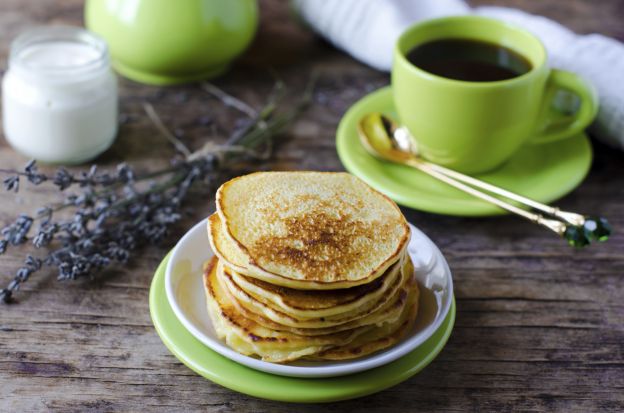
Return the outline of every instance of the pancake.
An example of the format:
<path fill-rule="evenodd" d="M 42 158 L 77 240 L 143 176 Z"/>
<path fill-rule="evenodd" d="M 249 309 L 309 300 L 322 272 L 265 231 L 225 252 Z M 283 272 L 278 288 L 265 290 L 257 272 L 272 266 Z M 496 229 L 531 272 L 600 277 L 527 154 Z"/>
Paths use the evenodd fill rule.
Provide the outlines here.
<path fill-rule="evenodd" d="M 348 344 L 327 349 L 306 357 L 315 360 L 345 360 L 363 357 L 387 348 L 397 343 L 407 335 L 414 327 L 418 312 L 419 289 L 417 283 L 411 281 L 409 288 L 409 293 L 406 297 L 401 315 L 396 322 L 384 324 L 366 332 L 356 338 Z"/>
<path fill-rule="evenodd" d="M 325 317 L 303 318 L 295 317 L 281 310 L 277 310 L 257 300 L 246 292 L 233 282 L 231 271 L 223 263 L 219 262 L 217 270 L 228 290 L 240 305 L 248 311 L 281 325 L 297 328 L 324 328 L 337 326 L 349 323 L 354 327 L 359 326 L 363 319 L 373 313 L 381 309 L 388 303 L 394 299 L 402 285 L 406 282 L 407 278 L 399 266 L 395 270 L 401 275 L 396 278 L 386 295 L 373 302 L 373 305 L 363 309 L 358 309 L 345 313 Z"/>
<path fill-rule="evenodd" d="M 212 262 L 207 266 L 204 275 L 204 284 L 206 291 L 208 312 L 218 337 L 226 342 L 226 344 L 240 353 L 247 355 L 257 355 L 266 361 L 275 362 L 285 362 L 311 355 L 338 345 L 345 345 L 354 340 L 359 335 L 365 333 L 367 329 L 357 329 L 343 332 L 312 337 L 270 330 L 243 316 L 236 310 L 219 279 L 217 271 L 216 258 L 213 258 Z"/>
<path fill-rule="evenodd" d="M 231 302 L 236 306 L 238 311 L 247 318 L 250 319 L 267 328 L 279 331 L 285 331 L 300 335 L 310 336 L 327 334 L 354 329 L 378 327 L 388 323 L 394 323 L 398 320 L 402 313 L 402 307 L 396 303 L 401 303 L 401 291 L 407 294 L 407 283 L 404 283 L 401 289 L 391 300 L 378 310 L 360 319 L 347 323 L 331 327 L 321 328 L 298 328 L 282 325 L 260 315 L 248 310 L 230 293 Z M 411 263 L 403 268 L 409 268 L 410 272 L 405 274 L 413 274 Z M 225 288 L 226 292 L 229 292 L 229 288 Z"/>
<path fill-rule="evenodd" d="M 216 213 L 208 217 L 208 236 L 211 247 L 215 254 L 231 268 L 238 273 L 245 276 L 261 280 L 273 285 L 294 289 L 313 290 L 327 290 L 349 288 L 369 283 L 378 278 L 378 274 L 372 275 L 367 278 L 356 281 L 347 281 L 325 282 L 294 280 L 286 278 L 278 274 L 274 274 L 253 266 L 250 261 L 238 245 L 231 240 L 224 231 L 220 216 Z M 388 268 L 396 262 L 404 251 L 402 251 L 393 262 L 389 263 Z"/>
<path fill-rule="evenodd" d="M 409 228 L 401 212 L 395 203 L 354 176 L 346 173 L 300 172 L 260 172 L 236 178 L 225 183 L 218 189 L 216 197 L 217 210 L 222 223 L 222 230 L 232 244 L 236 244 L 241 259 L 235 263 L 247 268 L 244 274 L 252 277 L 260 273 L 275 274 L 282 282 L 273 279 L 269 282 L 288 287 L 302 288 L 307 284 L 331 284 L 332 289 L 355 285 L 370 282 L 384 273 L 400 256 L 409 239 Z"/>
<path fill-rule="evenodd" d="M 396 278 L 400 276 L 399 271 L 400 262 L 397 262 L 387 270 L 385 274 L 369 283 L 347 289 L 327 290 L 301 290 L 278 286 L 250 277 L 246 277 L 232 270 L 228 271 L 237 287 L 241 289 L 255 300 L 275 310 L 280 311 L 297 318 L 312 318 L 325 317 L 357 311 L 363 311 L 369 309 L 380 299 L 385 296 L 393 285 Z"/>

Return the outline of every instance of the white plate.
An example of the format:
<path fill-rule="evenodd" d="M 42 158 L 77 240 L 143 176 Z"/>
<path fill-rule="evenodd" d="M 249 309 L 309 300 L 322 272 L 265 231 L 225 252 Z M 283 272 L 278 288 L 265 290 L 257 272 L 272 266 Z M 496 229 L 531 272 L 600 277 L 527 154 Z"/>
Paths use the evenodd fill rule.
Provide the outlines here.
<path fill-rule="evenodd" d="M 176 315 L 189 332 L 209 348 L 230 359 L 251 368 L 279 375 L 297 377 L 329 377 L 350 374 L 374 368 L 392 362 L 413 350 L 425 341 L 437 330 L 449 311 L 453 296 L 453 286 L 451 272 L 445 259 L 433 242 L 422 232 L 410 224 L 412 236 L 407 249 L 414 263 L 416 277 L 421 285 L 421 295 L 418 320 L 413 330 L 404 340 L 388 349 L 363 358 L 350 361 L 332 362 L 306 362 L 286 364 L 277 364 L 264 361 L 238 353 L 219 340 L 212 326 L 208 313 L 202 278 L 202 264 L 214 255 L 209 244 L 206 227 L 207 223 L 204 219 L 192 228 L 178 243 L 173 251 L 166 269 L 165 284 L 168 300 Z"/>

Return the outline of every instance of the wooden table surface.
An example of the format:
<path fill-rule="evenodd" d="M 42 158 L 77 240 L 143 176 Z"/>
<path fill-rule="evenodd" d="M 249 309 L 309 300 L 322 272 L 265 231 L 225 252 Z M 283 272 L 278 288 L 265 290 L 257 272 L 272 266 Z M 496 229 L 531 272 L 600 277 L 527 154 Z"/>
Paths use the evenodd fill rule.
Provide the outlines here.
<path fill-rule="evenodd" d="M 210 195 L 192 202 L 194 210 L 165 245 L 140 252 L 128 267 L 105 271 L 93 280 L 59 283 L 52 272 L 40 274 L 25 284 L 15 305 L 0 305 L 0 411 L 173 411 L 264 412 L 363 411 L 367 412 L 502 411 L 624 411 L 624 184 L 624 154 L 594 142 L 595 160 L 589 176 L 579 188 L 558 203 L 564 208 L 606 215 L 618 231 L 608 243 L 580 251 L 574 250 L 546 231 L 513 217 L 474 219 L 440 216 L 404 209 L 409 220 L 424 230 L 440 247 L 452 268 L 456 287 L 457 321 L 449 343 L 436 360 L 418 375 L 393 388 L 361 399 L 325 405 L 295 405 L 257 399 L 231 391 L 194 374 L 167 351 L 151 324 L 148 306 L 148 289 L 155 267 L 182 232 L 211 211 Z M 311 69 L 321 73 L 314 105 L 293 126 L 269 163 L 256 168 L 342 170 L 334 148 L 334 131 L 344 111 L 361 96 L 389 82 L 387 74 L 376 72 L 347 57 L 296 24 L 285 1 L 261 0 L 262 24 L 256 43 L 238 64 L 214 84 L 258 106 L 273 83 L 269 65 L 295 91 L 301 90 Z M 210 115 L 225 130 L 232 127 L 233 115 L 195 86 L 156 88 L 121 80 L 121 109 L 126 119 L 114 147 L 96 161 L 104 167 L 126 161 L 143 168 L 165 163 L 172 151 L 142 113 L 141 101 L 151 101 L 169 126 L 183 130 L 185 142 L 196 146 L 212 134 L 197 119 Z M 624 40 L 624 1 L 561 0 L 544 2 L 507 0 L 497 2 L 549 16 L 580 32 L 599 32 Z M 0 66 L 5 67 L 9 41 L 28 25 L 58 23 L 81 24 L 82 0 L 1 0 L 0 5 Z M 37 206 L 57 198 L 54 190 L 42 188 L 13 195 L 0 193 L 0 225 L 8 224 L 18 211 L 33 213 Z M 5 284 L 24 256 L 16 252 L 0 257 L 0 281 Z M 20 167 L 28 160 L 17 155 L 0 140 L 0 166 Z"/>

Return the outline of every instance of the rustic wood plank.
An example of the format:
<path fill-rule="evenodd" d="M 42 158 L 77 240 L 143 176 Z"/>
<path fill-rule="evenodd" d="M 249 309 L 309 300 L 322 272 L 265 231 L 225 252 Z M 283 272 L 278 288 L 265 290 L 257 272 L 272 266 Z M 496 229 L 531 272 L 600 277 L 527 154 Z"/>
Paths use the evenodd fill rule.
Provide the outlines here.
<path fill-rule="evenodd" d="M 19 294 L 20 304 L 0 307 L 0 411 L 164 411 L 264 412 L 363 411 L 371 412 L 420 411 L 550 411 L 579 412 L 624 410 L 624 282 L 624 234 L 618 231 L 606 245 L 582 251 L 572 250 L 544 231 L 512 217 L 473 219 L 438 216 L 405 209 L 407 217 L 431 236 L 444 252 L 454 272 L 458 310 L 456 326 L 448 345 L 432 365 L 415 377 L 387 391 L 357 400 L 323 405 L 295 405 L 262 400 L 238 394 L 199 377 L 176 360 L 161 343 L 150 322 L 147 295 L 154 268 L 184 229 L 211 212 L 210 191 L 196 194 L 195 208 L 166 245 L 142 252 L 128 267 L 109 270 L 92 280 L 57 283 L 52 273 L 30 280 Z M 262 0 L 262 27 L 254 46 L 230 73 L 217 81 L 219 86 L 258 106 L 273 83 L 267 65 L 273 68 L 293 90 L 300 90 L 313 69 L 321 74 L 314 105 L 294 126 L 278 148 L 274 159 L 262 168 L 342 170 L 333 145 L 335 126 L 346 109 L 358 98 L 389 82 L 388 76 L 360 65 L 308 32 L 292 20 L 285 0 Z M 105 168 L 125 160 L 144 168 L 166 163 L 171 150 L 142 114 L 141 101 L 150 100 L 170 127 L 184 130 L 184 141 L 196 147 L 215 132 L 200 123 L 202 115 L 213 118 L 219 134 L 231 128 L 237 117 L 194 86 L 157 88 L 121 81 L 121 107 L 126 119 L 116 144 L 97 161 Z M 624 154 L 595 143 L 595 161 L 587 181 L 559 203 L 563 208 L 605 214 L 616 228 L 624 228 Z M 544 2 L 508 0 L 497 2 L 552 17 L 580 32 L 600 32 L 624 40 L 622 1 L 563 0 Z M 81 0 L 3 0 L 0 4 L 0 66 L 5 67 L 9 41 L 28 25 L 55 23 L 81 24 Z M 0 226 L 9 222 L 18 210 L 29 212 L 58 195 L 43 187 L 13 197 L 0 192 Z M 0 282 L 4 283 L 20 263 L 26 251 L 0 258 Z M 17 168 L 25 162 L 0 139 L 0 165 Z"/>

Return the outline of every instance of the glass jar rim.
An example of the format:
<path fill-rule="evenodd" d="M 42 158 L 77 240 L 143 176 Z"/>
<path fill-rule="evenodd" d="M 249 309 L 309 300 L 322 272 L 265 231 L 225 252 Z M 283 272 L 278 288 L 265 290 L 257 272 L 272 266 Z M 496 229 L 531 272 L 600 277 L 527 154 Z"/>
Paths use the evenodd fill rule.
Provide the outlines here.
<path fill-rule="evenodd" d="M 79 27 L 58 25 L 60 26 L 41 26 L 30 29 L 17 36 L 11 43 L 9 57 L 9 68 L 18 70 L 31 77 L 45 76 L 47 80 L 60 82 L 65 81 L 75 82 L 89 78 L 109 69 L 109 54 L 108 47 L 105 41 L 94 33 Z M 86 45 L 96 52 L 93 59 L 70 66 L 42 66 L 34 67 L 23 60 L 24 54 L 29 48 L 38 45 L 56 42 L 65 42 Z"/>

